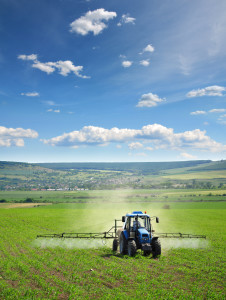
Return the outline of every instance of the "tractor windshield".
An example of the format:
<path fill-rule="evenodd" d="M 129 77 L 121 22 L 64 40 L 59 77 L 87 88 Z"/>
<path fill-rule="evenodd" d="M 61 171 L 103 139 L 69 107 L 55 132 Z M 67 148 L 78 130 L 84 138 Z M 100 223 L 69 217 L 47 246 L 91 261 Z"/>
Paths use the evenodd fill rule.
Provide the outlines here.
<path fill-rule="evenodd" d="M 131 231 L 136 230 L 140 228 L 146 228 L 149 232 L 150 230 L 150 221 L 149 217 L 145 216 L 137 216 L 133 217 L 130 217 L 130 221 Z"/>

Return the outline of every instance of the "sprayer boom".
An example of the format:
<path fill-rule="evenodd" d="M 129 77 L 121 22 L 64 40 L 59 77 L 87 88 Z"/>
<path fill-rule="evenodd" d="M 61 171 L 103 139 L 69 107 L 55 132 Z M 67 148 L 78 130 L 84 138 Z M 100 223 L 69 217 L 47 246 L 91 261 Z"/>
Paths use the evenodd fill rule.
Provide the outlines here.
<path fill-rule="evenodd" d="M 182 239 L 180 238 L 191 239 L 195 238 L 202 239 L 206 239 L 206 235 L 199 235 L 176 233 L 155 233 L 152 226 L 152 220 L 155 219 L 157 224 L 159 222 L 159 218 L 155 216 L 151 217 L 147 214 L 140 211 L 135 211 L 130 214 L 126 214 L 126 216 L 122 216 L 122 220 L 115 220 L 115 224 L 109 230 L 105 232 L 93 233 L 73 233 L 47 234 L 37 235 L 37 238 L 58 238 L 63 239 L 67 238 L 74 239 L 113 239 L 112 249 L 114 252 L 118 250 L 118 246 L 120 249 L 120 254 L 127 254 L 130 256 L 134 256 L 139 248 L 146 255 L 152 254 L 154 258 L 161 255 L 161 244 L 159 238 L 175 238 Z M 122 225 L 118 226 L 119 221 Z"/>
<path fill-rule="evenodd" d="M 201 238 L 206 239 L 206 236 L 204 235 L 196 235 L 190 234 L 174 233 L 156 233 L 156 235 L 160 238 Z"/>
<path fill-rule="evenodd" d="M 37 235 L 37 238 L 70 238 L 87 239 L 111 239 L 115 238 L 114 232 L 104 232 L 102 233 L 70 233 L 52 234 L 47 234 Z"/>

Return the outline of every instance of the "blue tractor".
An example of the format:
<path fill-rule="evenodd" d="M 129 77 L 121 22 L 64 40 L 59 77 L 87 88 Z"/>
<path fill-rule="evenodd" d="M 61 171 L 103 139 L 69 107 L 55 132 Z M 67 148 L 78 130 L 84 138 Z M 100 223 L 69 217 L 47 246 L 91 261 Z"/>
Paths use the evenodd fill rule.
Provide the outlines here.
<path fill-rule="evenodd" d="M 159 217 L 151 217 L 145 213 L 139 211 L 135 211 L 122 217 L 123 227 L 117 231 L 116 236 L 117 236 L 113 241 L 113 251 L 117 251 L 118 246 L 119 244 L 120 254 L 127 254 L 130 256 L 134 256 L 139 248 L 143 251 L 144 255 L 148 255 L 152 253 L 153 257 L 158 257 L 161 253 L 161 245 L 158 237 L 153 237 L 152 233 L 154 232 L 151 223 L 151 219 L 156 219 L 156 222 L 159 223 Z"/>
<path fill-rule="evenodd" d="M 159 223 L 159 217 L 151 217 L 147 214 L 140 211 L 135 211 L 122 217 L 122 220 L 115 220 L 115 224 L 108 231 L 104 232 L 89 233 L 85 232 L 85 233 L 78 232 L 48 233 L 37 235 L 37 238 L 59 238 L 63 239 L 67 238 L 86 239 L 113 239 L 113 252 L 117 251 L 119 245 L 120 253 L 123 254 L 127 254 L 130 256 L 134 256 L 139 248 L 146 255 L 152 254 L 154 258 L 161 255 L 161 245 L 158 237 L 165 238 L 176 238 L 174 239 L 183 238 L 189 239 L 192 238 L 203 238 L 207 239 L 205 235 L 198 235 L 178 233 L 158 233 L 157 236 L 153 236 L 154 231 L 152 227 L 151 220 L 156 219 L 156 223 Z M 124 222 L 123 227 L 117 225 L 117 221 Z"/>

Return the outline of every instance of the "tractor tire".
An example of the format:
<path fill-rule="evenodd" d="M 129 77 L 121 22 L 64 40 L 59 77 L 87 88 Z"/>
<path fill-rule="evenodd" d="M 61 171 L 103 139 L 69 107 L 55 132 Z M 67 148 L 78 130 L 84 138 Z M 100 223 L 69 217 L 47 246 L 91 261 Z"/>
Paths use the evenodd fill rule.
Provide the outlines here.
<path fill-rule="evenodd" d="M 161 244 L 159 239 L 156 239 L 152 241 L 152 248 L 153 258 L 156 258 L 161 255 Z"/>
<path fill-rule="evenodd" d="M 129 240 L 128 243 L 128 255 L 132 257 L 133 256 L 135 256 L 137 249 L 137 248 L 136 244 L 134 240 Z"/>
<path fill-rule="evenodd" d="M 113 241 L 112 249 L 115 253 L 117 251 L 118 247 L 118 240 L 115 238 Z"/>
<path fill-rule="evenodd" d="M 119 245 L 120 247 L 120 254 L 124 254 L 123 255 L 127 254 L 128 248 L 127 242 L 125 237 L 123 233 L 123 231 L 120 235 Z"/>

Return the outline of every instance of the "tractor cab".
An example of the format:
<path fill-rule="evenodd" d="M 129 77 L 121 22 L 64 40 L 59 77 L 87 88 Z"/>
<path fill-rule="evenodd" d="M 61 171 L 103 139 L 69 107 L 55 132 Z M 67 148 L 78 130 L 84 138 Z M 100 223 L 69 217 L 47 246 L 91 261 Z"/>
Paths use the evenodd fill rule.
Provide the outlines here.
<path fill-rule="evenodd" d="M 140 211 L 135 211 L 130 214 L 128 214 L 124 217 L 122 218 L 122 222 L 124 219 L 124 229 L 123 227 L 124 234 L 126 239 L 135 239 L 137 243 L 137 245 L 141 245 L 145 243 L 150 243 L 152 237 L 151 232 L 151 227 L 150 216 Z"/>
<path fill-rule="evenodd" d="M 125 219 L 124 230 L 125 230 L 129 232 L 134 232 L 140 229 L 146 229 L 146 231 L 150 232 L 151 230 L 151 226 L 150 219 L 149 215 L 144 214 L 141 212 L 134 212 L 131 214 L 127 214 Z"/>

